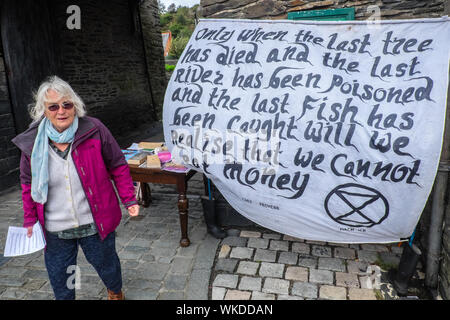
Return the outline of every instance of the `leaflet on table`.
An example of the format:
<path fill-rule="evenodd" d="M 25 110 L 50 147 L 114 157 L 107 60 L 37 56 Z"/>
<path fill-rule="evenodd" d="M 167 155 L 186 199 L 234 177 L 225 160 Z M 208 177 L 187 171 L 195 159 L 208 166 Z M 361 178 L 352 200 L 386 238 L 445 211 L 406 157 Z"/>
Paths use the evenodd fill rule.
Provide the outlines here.
<path fill-rule="evenodd" d="M 122 149 L 122 153 L 124 154 L 126 161 L 127 161 L 134 156 L 139 153 L 139 150 L 127 149 Z"/>
<path fill-rule="evenodd" d="M 154 150 L 141 149 L 135 150 L 131 149 L 123 149 L 122 151 L 128 164 L 136 165 L 140 165 L 146 161 L 147 157 L 147 156 L 155 154 Z"/>
<path fill-rule="evenodd" d="M 190 169 L 182 165 L 175 163 L 171 161 L 167 161 L 169 162 L 164 163 L 162 167 L 162 170 L 174 172 L 183 173 L 187 173 Z"/>
<path fill-rule="evenodd" d="M 129 150 L 138 150 L 143 149 L 139 147 L 138 143 L 132 143 L 132 145 L 126 149 Z"/>

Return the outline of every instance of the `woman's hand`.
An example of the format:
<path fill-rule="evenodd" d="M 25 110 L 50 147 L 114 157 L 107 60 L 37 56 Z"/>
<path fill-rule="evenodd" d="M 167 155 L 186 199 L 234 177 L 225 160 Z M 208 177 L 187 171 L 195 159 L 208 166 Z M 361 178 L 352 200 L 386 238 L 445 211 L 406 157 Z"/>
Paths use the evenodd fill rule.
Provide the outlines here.
<path fill-rule="evenodd" d="M 128 207 L 128 209 L 127 209 L 130 216 L 134 217 L 138 216 L 140 207 L 138 206 L 140 205 L 135 205 Z"/>
<path fill-rule="evenodd" d="M 33 227 L 31 226 L 32 227 L 27 227 L 27 237 L 31 237 L 33 232 Z"/>

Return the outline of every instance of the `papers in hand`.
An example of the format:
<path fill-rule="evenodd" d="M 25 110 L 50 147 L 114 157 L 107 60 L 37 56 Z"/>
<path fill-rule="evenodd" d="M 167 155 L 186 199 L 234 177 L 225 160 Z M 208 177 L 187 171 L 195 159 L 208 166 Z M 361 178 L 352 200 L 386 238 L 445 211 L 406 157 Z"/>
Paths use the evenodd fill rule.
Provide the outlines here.
<path fill-rule="evenodd" d="M 42 229 L 38 221 L 33 227 L 33 232 L 31 237 L 27 237 L 27 228 L 9 226 L 4 253 L 5 257 L 13 256 L 17 256 L 29 254 L 40 250 L 44 248 L 46 244 Z"/>

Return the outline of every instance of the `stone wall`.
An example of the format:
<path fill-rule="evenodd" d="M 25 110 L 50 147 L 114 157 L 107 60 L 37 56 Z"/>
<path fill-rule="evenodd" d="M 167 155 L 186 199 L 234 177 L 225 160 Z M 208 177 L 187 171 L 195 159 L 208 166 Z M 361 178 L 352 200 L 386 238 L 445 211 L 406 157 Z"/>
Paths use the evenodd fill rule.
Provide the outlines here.
<path fill-rule="evenodd" d="M 372 17 L 373 13 L 368 7 L 374 5 L 378 6 L 381 11 L 381 19 L 388 19 L 420 18 L 425 17 L 439 17 L 443 15 L 444 9 L 444 0 L 431 0 L 427 1 L 419 0 L 411 0 L 407 1 L 401 0 L 324 0 L 320 1 L 302 0 L 200 0 L 202 16 L 206 18 L 230 18 L 253 19 L 286 19 L 289 11 L 316 10 L 355 7 L 355 19 L 362 20 Z"/>
<path fill-rule="evenodd" d="M 139 1 L 135 0 L 47 0 L 51 18 L 51 27 L 58 50 L 58 57 L 61 61 L 59 76 L 70 83 L 85 102 L 89 115 L 100 118 L 111 131 L 118 141 L 126 141 L 121 138 L 153 126 L 162 109 L 164 93 L 167 81 L 165 74 L 162 44 L 156 0 Z M 9 141 L 19 132 L 14 121 L 11 98 L 8 92 L 7 80 L 3 55 L 0 49 L 0 191 L 18 184 L 19 150 Z M 67 13 L 67 8 L 72 4 L 80 7 L 81 29 L 69 29 L 66 22 L 72 13 Z M 30 53 L 37 48 L 29 47 Z"/>
<path fill-rule="evenodd" d="M 449 175 L 449 179 L 447 185 L 446 204 L 446 209 L 445 213 L 443 230 L 442 249 L 442 257 L 441 264 L 439 272 L 440 282 L 440 291 L 442 295 L 445 299 L 450 300 L 450 172 Z M 450 0 L 445 0 L 445 6 L 444 15 L 450 16 Z M 450 108 L 450 93 L 448 90 L 447 97 L 447 108 Z M 450 161 L 450 158 L 445 160 Z M 447 123 L 447 128 L 449 127 Z M 448 123 L 448 117 L 447 120 Z"/>
<path fill-rule="evenodd" d="M 53 1 L 57 18 L 56 30 L 59 37 L 62 57 L 63 75 L 85 102 L 89 115 L 100 118 L 108 127 L 114 135 L 124 135 L 142 124 L 150 123 L 154 120 L 155 108 L 152 102 L 152 98 L 148 76 L 141 30 L 135 27 L 139 19 L 139 15 L 133 12 L 129 1 L 119 0 L 110 1 L 102 0 L 97 1 L 83 0 Z M 79 5 L 81 14 L 81 30 L 71 30 L 65 26 L 68 14 L 64 14 L 68 6 L 74 4 Z"/>
<path fill-rule="evenodd" d="M 12 144 L 11 140 L 16 134 L 11 106 L 9 99 L 8 87 L 5 67 L 2 50 L 0 45 L 0 191 L 17 184 L 18 178 L 18 164 L 20 160 L 20 154 L 16 147 Z"/>
<path fill-rule="evenodd" d="M 306 0 L 200 0 L 202 17 L 207 18 L 266 19 L 287 19 L 288 12 L 297 11 L 331 9 L 355 7 L 355 19 L 364 20 L 373 17 L 374 11 L 370 6 L 377 6 L 380 10 L 380 19 L 432 18 L 450 15 L 450 0 L 431 0 L 427 1 L 419 0 L 326 0 L 319 1 Z M 450 299 L 450 207 L 449 202 L 450 182 L 447 190 L 446 211 L 443 233 L 441 263 L 439 274 L 439 293 L 446 299 Z M 422 249 L 422 264 L 426 266 L 426 249 L 428 245 L 428 234 L 431 211 L 431 195 L 417 227 L 415 240 Z"/>
<path fill-rule="evenodd" d="M 444 220 L 444 224 L 442 244 L 442 257 L 441 264 L 439 272 L 440 284 L 440 291 L 444 299 L 450 300 L 450 205 L 447 198 L 447 204 L 445 216 Z"/>
<path fill-rule="evenodd" d="M 160 22 L 159 18 L 157 0 L 145 0 L 140 4 L 141 19 L 145 49 L 147 66 L 156 111 L 157 119 L 162 120 L 162 111 L 165 91 L 168 79 L 166 79 L 164 53 L 162 42 Z"/>

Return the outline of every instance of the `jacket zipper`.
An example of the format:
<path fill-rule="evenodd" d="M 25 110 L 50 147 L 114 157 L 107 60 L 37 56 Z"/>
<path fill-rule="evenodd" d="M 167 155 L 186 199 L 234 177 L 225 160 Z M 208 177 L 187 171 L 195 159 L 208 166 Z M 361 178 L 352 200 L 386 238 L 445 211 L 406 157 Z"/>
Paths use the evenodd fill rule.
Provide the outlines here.
<path fill-rule="evenodd" d="M 76 148 L 81 142 L 83 142 L 85 137 L 90 134 L 96 130 L 99 130 L 95 127 L 94 127 L 78 138 L 72 145 L 73 151 L 78 158 L 78 152 Z M 94 211 L 89 200 L 87 197 L 86 191 L 83 186 L 83 191 L 85 192 L 92 214 L 93 219 L 96 225 L 96 226 L 100 225 L 101 231 L 104 232 L 103 224 L 102 223 L 98 224 L 94 214 Z M 88 187 L 88 190 L 91 196 L 93 194 L 91 189 L 92 188 Z M 85 172 L 82 166 L 80 169 L 82 172 L 85 177 Z M 97 206 L 98 205 L 94 204 L 95 210 L 96 213 L 97 211 Z M 78 166 L 74 163 L 76 168 L 78 169 Z M 78 170 L 77 171 L 78 175 L 80 176 L 80 174 Z M 81 176 L 79 180 L 83 181 L 81 178 Z M 75 146 L 75 142 L 77 143 Z M 103 238 L 102 235 L 101 238 Z"/>

